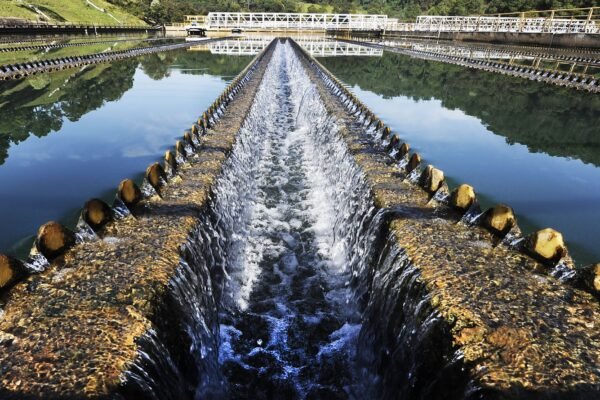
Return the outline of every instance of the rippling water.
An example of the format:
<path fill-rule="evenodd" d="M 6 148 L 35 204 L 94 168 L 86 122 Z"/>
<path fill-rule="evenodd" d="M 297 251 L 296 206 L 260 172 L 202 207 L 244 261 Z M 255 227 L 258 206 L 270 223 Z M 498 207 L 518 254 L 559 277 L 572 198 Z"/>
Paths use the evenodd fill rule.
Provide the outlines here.
<path fill-rule="evenodd" d="M 246 398 L 250 392 L 257 398 L 345 398 L 365 389 L 354 381 L 357 371 L 354 364 L 361 317 L 351 287 L 354 256 L 362 247 L 356 244 L 363 219 L 370 209 L 370 198 L 356 168 L 347 157 L 344 146 L 335 134 L 336 126 L 328 117 L 316 91 L 289 45 L 279 44 L 274 53 L 253 107 L 217 188 L 215 211 L 226 237 L 226 272 L 220 326 L 219 360 L 229 395 L 234 398 Z"/>

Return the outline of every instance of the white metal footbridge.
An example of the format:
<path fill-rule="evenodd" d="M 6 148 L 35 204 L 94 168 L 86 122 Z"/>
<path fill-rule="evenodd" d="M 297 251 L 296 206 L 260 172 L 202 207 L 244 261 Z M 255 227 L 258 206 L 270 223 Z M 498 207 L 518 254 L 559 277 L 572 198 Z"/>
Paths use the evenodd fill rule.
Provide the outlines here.
<path fill-rule="evenodd" d="M 437 32 L 487 32 L 510 33 L 539 33 L 562 34 L 600 34 L 600 7 L 590 7 L 588 8 L 579 8 L 521 12 L 492 15 L 458 16 L 418 16 L 415 22 L 402 22 L 389 18 L 385 30 L 390 31 Z"/>
<path fill-rule="evenodd" d="M 383 50 L 360 45 L 332 40 L 322 37 L 312 37 L 294 37 L 294 40 L 310 54 L 315 57 L 359 56 L 380 57 L 383 55 Z M 222 40 L 190 47 L 189 51 L 209 51 L 213 54 L 248 56 L 256 55 L 266 48 L 273 39 L 272 35 L 262 37 L 248 37 Z"/>
<path fill-rule="evenodd" d="M 328 30 L 343 31 L 403 31 L 426 32 L 497 32 L 565 34 L 569 33 L 600 34 L 600 7 L 590 7 L 592 8 L 522 12 L 515 14 L 482 15 L 470 16 L 418 16 L 414 22 L 401 22 L 394 18 L 389 18 L 385 15 L 355 14 L 291 13 L 212 12 L 207 15 L 186 15 L 186 25 L 195 26 L 212 31 L 324 31 Z"/>
<path fill-rule="evenodd" d="M 349 14 L 290 13 L 253 13 L 211 12 L 206 16 L 186 16 L 186 20 L 190 23 L 195 22 L 201 24 L 208 30 L 227 30 L 238 29 L 248 31 L 291 30 L 313 31 L 338 30 L 384 30 L 388 20 L 387 15 Z"/>
<path fill-rule="evenodd" d="M 502 32 L 525 33 L 552 33 L 556 34 L 573 33 L 598 33 L 600 26 L 594 21 L 565 19 L 504 17 L 480 16 L 465 17 L 461 16 L 418 16 L 413 31 L 446 32 Z"/>

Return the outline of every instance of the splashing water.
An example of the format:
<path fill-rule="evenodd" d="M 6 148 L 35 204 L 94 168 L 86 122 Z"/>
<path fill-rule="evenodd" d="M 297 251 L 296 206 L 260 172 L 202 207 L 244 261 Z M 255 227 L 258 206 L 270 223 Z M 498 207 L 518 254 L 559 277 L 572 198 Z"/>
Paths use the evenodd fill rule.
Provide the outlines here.
<path fill-rule="evenodd" d="M 443 397 L 452 386 L 451 398 L 468 398 L 479 394 L 463 372 L 462 355 L 454 350 L 447 336 L 438 334 L 448 328 L 429 302 L 430 296 L 418 279 L 419 273 L 385 227 L 390 217 L 407 211 L 400 209 L 377 209 L 363 175 L 344 142 L 345 128 L 376 144 L 375 138 L 359 118 L 353 122 L 338 120 L 328 109 L 291 44 L 281 40 L 275 47 L 250 110 L 216 184 L 210 210 L 201 214 L 198 227 L 182 249 L 178 276 L 171 281 L 164 309 L 157 311 L 156 329 L 140 341 L 142 355 L 124 379 L 125 390 L 135 396 L 156 399 L 224 399 L 299 399 L 433 398 L 438 394 Z M 176 343 L 160 334 L 175 329 L 178 333 Z M 428 351 L 435 341 L 436 351 Z"/>
<path fill-rule="evenodd" d="M 187 398 L 192 392 L 196 399 L 245 398 L 324 399 L 405 398 L 411 398 L 415 388 L 444 388 L 448 381 L 436 378 L 422 385 L 418 378 L 444 364 L 452 380 L 462 379 L 460 354 L 455 354 L 448 363 L 442 358 L 452 354 L 451 346 L 424 368 L 420 359 L 431 333 L 440 329 L 440 317 L 427 305 L 427 294 L 418 283 L 416 270 L 384 227 L 389 217 L 403 210 L 377 209 L 363 175 L 344 143 L 341 121 L 329 112 L 293 47 L 285 40 L 276 45 L 250 110 L 215 187 L 211 209 L 200 217 L 199 226 L 183 249 L 179 276 L 172 280 L 168 308 L 157 313 L 165 317 L 157 322 L 157 333 L 176 325 L 183 329 L 174 350 L 161 347 L 162 338 L 149 335 L 141 343 L 145 355 L 133 367 L 127 379 L 134 393 L 142 393 L 148 398 Z M 366 132 L 360 120 L 347 127 L 362 135 Z M 163 381 L 176 382 L 177 391 L 165 389 Z M 392 311 L 402 307 L 401 319 Z"/>
<path fill-rule="evenodd" d="M 227 245 L 226 277 L 224 285 L 220 329 L 219 363 L 228 383 L 229 395 L 234 398 L 247 397 L 251 392 L 253 398 L 348 398 L 355 390 L 353 365 L 360 329 L 360 314 L 350 286 L 354 260 L 362 260 L 363 246 L 357 245 L 362 225 L 372 206 L 365 183 L 336 132 L 337 128 L 321 102 L 316 88 L 311 82 L 290 44 L 280 43 L 275 49 L 252 108 L 217 186 L 214 211 L 223 227 Z"/>

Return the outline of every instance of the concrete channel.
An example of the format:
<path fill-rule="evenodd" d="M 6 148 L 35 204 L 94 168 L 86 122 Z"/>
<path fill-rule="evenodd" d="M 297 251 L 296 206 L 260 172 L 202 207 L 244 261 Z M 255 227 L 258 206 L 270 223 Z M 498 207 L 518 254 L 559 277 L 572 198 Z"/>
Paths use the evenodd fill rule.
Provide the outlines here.
<path fill-rule="evenodd" d="M 583 399 L 600 395 L 599 266 L 576 270 L 559 233 L 549 228 L 524 236 L 509 205 L 500 205 L 480 211 L 475 190 L 466 184 L 450 189 L 441 170 L 427 164 L 332 75 L 290 39 L 276 39 L 250 63 L 165 156 L 164 164 L 150 164 L 141 188 L 128 178 L 120 183 L 112 207 L 95 198 L 85 203 L 76 233 L 52 221 L 40 227 L 34 250 L 27 262 L 0 255 L 0 397 L 7 399 L 40 398 L 151 399 L 224 398 L 239 390 L 253 389 L 257 398 L 507 399 L 512 398 Z M 311 357 L 301 358 L 321 365 L 307 375 L 288 367 L 277 380 L 262 376 L 252 384 L 251 360 L 261 368 L 265 359 L 245 358 L 243 371 L 227 369 L 223 364 L 225 313 L 229 282 L 237 276 L 232 263 L 233 241 L 243 233 L 246 210 L 238 207 L 241 199 L 254 199 L 245 176 L 260 167 L 250 151 L 259 144 L 255 122 L 276 130 L 256 106 L 265 102 L 275 83 L 279 94 L 293 99 L 284 120 L 292 120 L 288 133 L 301 132 L 319 153 L 310 165 L 332 180 L 328 193 L 333 200 L 334 231 L 345 243 L 346 282 L 330 290 L 314 285 L 304 296 L 319 298 L 320 305 L 338 291 L 350 291 L 361 318 L 352 330 L 349 323 L 316 321 L 310 329 L 325 344 Z M 342 346 L 341 356 L 350 357 L 346 386 L 336 383 L 345 360 L 324 357 L 324 350 Z M 263 354 L 281 332 L 275 329 L 256 339 L 250 354 Z M 257 307 L 245 329 L 237 325 L 227 331 L 262 330 Z M 351 330 L 351 339 L 344 349 L 340 333 Z M 294 146 L 284 136 L 277 146 Z M 285 262 L 282 268 L 297 268 L 297 262 Z M 286 283 L 285 273 L 280 280 L 265 287 Z M 227 318 L 244 314 L 243 306 Z M 282 239 L 294 248 L 292 237 Z"/>
<path fill-rule="evenodd" d="M 196 45 L 200 42 L 187 42 L 180 43 L 143 47 L 138 47 L 125 50 L 99 53 L 79 56 L 74 56 L 13 64 L 0 66 L 0 80 L 8 80 L 21 79 L 27 76 L 72 68 L 78 68 L 88 65 L 114 61 L 154 53 L 182 49 Z M 203 44 L 226 39 L 227 38 L 215 38 L 202 41 Z"/>
<path fill-rule="evenodd" d="M 448 63 L 470 68 L 478 69 L 531 80 L 597 93 L 600 92 L 600 82 L 594 75 L 583 74 L 572 72 L 547 69 L 531 66 L 514 65 L 502 61 L 475 59 L 463 56 L 448 55 L 435 52 L 412 49 L 404 49 L 392 46 L 346 39 L 336 39 L 345 42 L 380 49 L 423 59 Z"/>
<path fill-rule="evenodd" d="M 130 36 L 132 37 L 118 37 L 102 39 L 71 42 L 61 42 L 58 40 L 55 42 L 43 44 L 32 44 L 26 45 L 19 43 L 19 45 L 10 45 L 6 47 L 0 47 L 0 52 L 5 53 L 33 50 L 44 50 L 71 47 L 82 47 L 96 44 L 109 43 L 126 42 L 131 41 L 146 42 L 161 41 L 176 40 L 179 38 L 167 38 L 163 37 L 153 38 L 147 38 Z"/>

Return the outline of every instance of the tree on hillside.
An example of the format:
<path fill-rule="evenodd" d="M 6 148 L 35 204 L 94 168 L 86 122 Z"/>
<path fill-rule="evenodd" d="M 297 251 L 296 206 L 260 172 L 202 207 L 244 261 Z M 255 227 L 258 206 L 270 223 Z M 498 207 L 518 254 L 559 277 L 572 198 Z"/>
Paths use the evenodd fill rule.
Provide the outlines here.
<path fill-rule="evenodd" d="M 418 15 L 428 14 L 449 15 L 464 15 L 484 13 L 516 12 L 530 10 L 539 10 L 557 8 L 590 7 L 596 5 L 598 0 L 308 0 L 309 5 L 307 11 L 316 13 L 324 11 L 326 7 L 330 7 L 337 13 L 367 12 L 373 14 L 385 14 L 403 19 L 412 19 Z M 301 0 L 244 0 L 240 1 L 228 0 L 107 0 L 122 7 L 152 23 L 183 21 L 185 14 L 206 14 L 212 11 L 237 12 L 242 11 L 263 12 L 298 12 L 301 8 Z"/>

